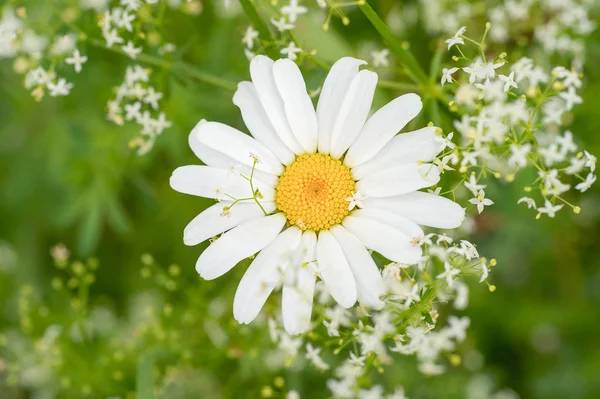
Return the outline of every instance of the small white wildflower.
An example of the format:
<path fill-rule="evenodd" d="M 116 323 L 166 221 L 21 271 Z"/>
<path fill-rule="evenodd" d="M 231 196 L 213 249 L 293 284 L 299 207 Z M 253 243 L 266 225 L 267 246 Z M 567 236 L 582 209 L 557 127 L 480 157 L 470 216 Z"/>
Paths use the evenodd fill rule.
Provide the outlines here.
<path fill-rule="evenodd" d="M 252 26 L 248 26 L 246 30 L 242 39 L 242 43 L 245 44 L 248 49 L 252 49 L 254 45 L 254 41 L 258 38 L 259 34 Z"/>
<path fill-rule="evenodd" d="M 61 78 L 55 83 L 52 82 L 47 85 L 49 91 L 49 95 L 53 97 L 58 96 L 67 96 L 70 92 L 73 87 L 73 83 L 69 83 L 63 78 Z"/>
<path fill-rule="evenodd" d="M 573 140 L 573 135 L 571 131 L 567 130 L 562 136 L 558 136 L 556 139 L 557 144 L 561 147 L 560 148 L 561 153 L 565 154 L 577 151 L 577 147 Z"/>
<path fill-rule="evenodd" d="M 289 23 L 285 17 L 282 17 L 278 20 L 273 19 L 275 18 L 271 18 L 271 23 L 279 30 L 277 31 L 283 32 L 289 30 L 294 29 L 295 25 L 291 23 Z"/>
<path fill-rule="evenodd" d="M 142 103 L 138 101 L 132 104 L 125 104 L 124 108 L 126 113 L 125 118 L 127 121 L 134 119 L 137 121 L 139 121 L 141 117 L 141 113 L 140 113 L 142 105 Z"/>
<path fill-rule="evenodd" d="M 373 59 L 373 66 L 376 67 L 388 67 L 389 65 L 388 57 L 390 53 L 391 52 L 387 49 L 383 49 L 379 51 L 375 51 L 371 52 L 371 55 Z"/>
<path fill-rule="evenodd" d="M 512 86 L 512 88 L 517 88 L 519 88 L 518 87 L 514 79 L 515 72 L 513 71 L 507 76 L 503 75 L 499 75 L 499 79 L 503 82 L 504 82 L 504 86 L 503 88 L 504 92 L 508 92 Z"/>
<path fill-rule="evenodd" d="M 589 168 L 591 172 L 594 172 L 595 170 L 595 166 L 597 162 L 597 158 L 586 150 L 584 150 L 584 153 L 586 160 L 585 166 Z"/>
<path fill-rule="evenodd" d="M 446 331 L 447 335 L 451 338 L 455 338 L 459 342 L 463 342 L 466 338 L 466 329 L 470 326 L 470 321 L 469 317 L 465 316 L 460 318 L 452 315 L 448 317 L 448 326 L 446 327 Z"/>
<path fill-rule="evenodd" d="M 156 134 L 160 134 L 166 129 L 171 127 L 172 123 L 169 121 L 167 121 L 164 112 L 161 112 L 158 117 L 159 118 L 154 121 L 154 126 L 156 133 Z"/>
<path fill-rule="evenodd" d="M 433 139 L 442 145 L 442 147 L 438 151 L 442 151 L 446 148 L 453 149 L 457 146 L 452 142 L 453 135 L 454 137 L 454 132 L 450 132 L 446 137 L 440 136 L 435 135 L 437 136 Z"/>
<path fill-rule="evenodd" d="M 449 287 L 453 287 L 453 281 L 455 276 L 457 276 L 461 272 L 457 269 L 453 268 L 451 264 L 447 262 L 444 262 L 444 272 L 438 275 L 437 278 L 440 279 L 446 279 L 446 281 Z"/>
<path fill-rule="evenodd" d="M 362 201 L 367 198 L 360 192 L 359 191 L 355 192 L 352 192 L 350 197 L 344 199 L 349 202 L 348 209 L 348 211 L 352 211 L 355 207 L 363 208 L 363 204 Z"/>
<path fill-rule="evenodd" d="M 142 51 L 142 47 L 135 47 L 132 41 L 128 41 L 126 45 L 122 47 L 122 51 L 128 56 L 132 59 L 135 59 Z"/>
<path fill-rule="evenodd" d="M 290 4 L 281 8 L 281 12 L 288 16 L 290 22 L 295 23 L 298 15 L 306 14 L 307 8 L 299 5 L 299 0 L 290 0 Z"/>
<path fill-rule="evenodd" d="M 527 143 L 520 146 L 514 143 L 510 145 L 511 155 L 508 160 L 508 164 L 512 167 L 525 167 L 527 164 L 527 156 L 531 150 L 531 144 Z"/>
<path fill-rule="evenodd" d="M 585 166 L 586 162 L 586 158 L 582 158 L 572 157 L 570 161 L 570 165 L 565 169 L 565 173 L 569 175 L 572 175 L 581 172 Z"/>
<path fill-rule="evenodd" d="M 575 188 L 581 192 L 585 192 L 586 191 L 593 185 L 596 180 L 596 176 L 592 173 L 590 172 L 586 177 L 585 181 L 580 183 L 575 186 Z"/>
<path fill-rule="evenodd" d="M 295 54 L 299 53 L 303 51 L 301 48 L 296 47 L 296 44 L 292 41 L 291 41 L 286 48 L 281 49 L 280 53 L 287 56 L 287 58 L 293 61 L 297 60 L 297 55 Z"/>
<path fill-rule="evenodd" d="M 527 205 L 528 209 L 534 209 L 536 208 L 536 204 L 534 200 L 531 198 L 526 196 L 521 198 L 517 201 L 517 204 L 525 203 Z"/>
<path fill-rule="evenodd" d="M 441 160 L 436 158 L 433 162 L 437 167 L 439 172 L 442 173 L 446 170 L 455 170 L 447 164 L 451 158 L 451 156 L 449 155 L 445 155 Z"/>
<path fill-rule="evenodd" d="M 142 4 L 143 3 L 139 0 L 121 0 L 120 4 L 128 9 L 128 10 L 133 11 L 137 11 L 140 7 Z"/>
<path fill-rule="evenodd" d="M 567 92 L 563 92 L 558 95 L 565 101 L 565 107 L 567 111 L 571 110 L 572 109 L 574 105 L 583 103 L 582 102 L 582 98 L 576 94 L 576 89 L 572 86 L 568 88 Z"/>
<path fill-rule="evenodd" d="M 545 206 L 539 208 L 536 210 L 542 214 L 547 214 L 550 218 L 554 218 L 554 217 L 556 213 L 557 212 L 565 206 L 563 205 L 553 205 L 550 201 L 546 200 L 545 201 Z"/>
<path fill-rule="evenodd" d="M 115 44 L 120 44 L 124 42 L 123 38 L 119 36 L 118 32 L 115 28 L 111 30 L 103 30 L 103 35 L 106 42 L 107 47 L 110 48 Z"/>
<path fill-rule="evenodd" d="M 147 89 L 145 97 L 143 99 L 144 103 L 149 104 L 154 110 L 158 109 L 158 102 L 163 96 L 162 92 L 158 92 L 151 86 Z"/>
<path fill-rule="evenodd" d="M 464 183 L 464 186 L 469 190 L 475 195 L 477 195 L 478 191 L 486 188 L 486 185 L 480 184 L 477 183 L 477 179 L 474 173 L 472 173 L 469 177 L 468 181 Z"/>
<path fill-rule="evenodd" d="M 81 56 L 81 55 L 78 49 L 75 49 L 72 56 L 66 59 L 65 62 L 70 65 L 73 65 L 74 68 L 76 73 L 80 73 L 82 69 L 82 65 L 86 63 L 89 57 L 85 56 Z"/>
<path fill-rule="evenodd" d="M 452 74 L 453 74 L 459 70 L 460 69 L 456 67 L 448 69 L 449 68 L 443 68 L 442 73 L 441 85 L 443 86 L 446 82 L 451 83 L 453 82 Z"/>
<path fill-rule="evenodd" d="M 461 35 L 465 33 L 467 27 L 463 26 L 456 32 L 454 36 L 444 41 L 448 44 L 448 50 L 453 46 L 459 44 L 464 44 L 464 39 L 460 37 Z"/>
<path fill-rule="evenodd" d="M 477 206 L 478 214 L 482 212 L 485 206 L 489 206 L 494 204 L 495 203 L 491 200 L 485 197 L 485 193 L 483 190 L 479 190 L 477 196 L 469 200 L 470 203 L 475 205 Z"/>

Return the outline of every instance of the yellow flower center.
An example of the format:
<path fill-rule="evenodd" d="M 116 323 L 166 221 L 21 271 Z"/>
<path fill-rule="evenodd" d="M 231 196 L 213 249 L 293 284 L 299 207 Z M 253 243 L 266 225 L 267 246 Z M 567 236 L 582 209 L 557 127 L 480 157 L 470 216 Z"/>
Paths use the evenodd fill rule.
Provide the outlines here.
<path fill-rule="evenodd" d="M 349 212 L 348 208 L 349 204 L 347 198 L 351 197 L 355 187 L 355 182 L 352 177 L 350 169 L 339 160 L 333 159 L 328 155 L 318 154 L 299 155 L 294 162 L 288 166 L 280 177 L 276 190 L 276 203 L 278 208 L 285 213 L 290 224 L 298 226 L 301 230 L 310 230 L 319 231 L 340 223 Z"/>

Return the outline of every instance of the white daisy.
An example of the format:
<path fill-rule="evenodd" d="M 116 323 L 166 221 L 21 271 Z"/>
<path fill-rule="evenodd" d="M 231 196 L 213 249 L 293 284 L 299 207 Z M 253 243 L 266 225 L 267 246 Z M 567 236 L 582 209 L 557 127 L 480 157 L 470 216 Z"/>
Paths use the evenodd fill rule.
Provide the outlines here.
<path fill-rule="evenodd" d="M 377 80 L 376 73 L 358 68 L 367 62 L 349 57 L 341 58 L 331 69 L 324 83 L 316 110 L 307 92 L 302 74 L 295 63 L 286 59 L 275 61 L 259 54 L 250 63 L 251 82 L 241 82 L 233 98 L 234 104 L 238 106 L 251 136 L 218 122 L 201 121 L 190 134 L 189 143 L 193 151 L 207 166 L 183 166 L 174 171 L 170 181 L 171 187 L 179 192 L 219 200 L 200 214 L 184 229 L 184 244 L 193 246 L 224 232 L 199 257 L 195 269 L 207 281 L 222 276 L 242 260 L 259 252 L 243 276 L 234 298 L 234 318 L 241 323 L 250 323 L 258 314 L 274 288 L 282 286 L 282 311 L 285 330 L 292 334 L 304 332 L 309 328 L 316 277 L 320 278 L 333 298 L 343 307 L 350 308 L 358 300 L 365 306 L 380 309 L 385 288 L 380 272 L 367 249 L 375 250 L 391 261 L 414 265 L 421 259 L 422 251 L 415 238 L 425 236 L 420 225 L 449 229 L 460 226 L 464 218 L 464 209 L 449 199 L 417 190 L 435 185 L 439 180 L 439 169 L 431 163 L 442 149 L 433 126 L 397 135 L 421 110 L 422 104 L 417 94 L 407 94 L 395 99 L 368 117 Z M 348 198 L 355 198 L 358 192 L 362 196 L 350 212 Z"/>

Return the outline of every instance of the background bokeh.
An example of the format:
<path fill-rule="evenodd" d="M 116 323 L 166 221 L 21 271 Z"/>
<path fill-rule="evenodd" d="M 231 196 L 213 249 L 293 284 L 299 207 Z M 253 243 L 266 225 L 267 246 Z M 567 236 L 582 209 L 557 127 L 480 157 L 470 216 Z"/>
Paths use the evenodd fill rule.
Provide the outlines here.
<path fill-rule="evenodd" d="M 140 377 L 149 379 L 163 398 L 226 398 L 259 397 L 262 389 L 280 376 L 305 398 L 328 398 L 324 376 L 302 363 L 284 371 L 269 368 L 270 359 L 278 355 L 263 327 L 240 327 L 230 318 L 233 293 L 244 270 L 242 266 L 217 281 L 201 281 L 193 267 L 202 247 L 185 247 L 182 241 L 182 229 L 209 202 L 174 192 L 168 184 L 170 174 L 177 166 L 198 163 L 186 142 L 189 131 L 202 118 L 217 120 L 245 130 L 237 108 L 231 103 L 232 92 L 178 77 L 156 68 L 151 78 L 165 95 L 162 109 L 174 125 L 159 137 L 152 152 L 140 157 L 127 145 L 138 133 L 136 126 L 118 126 L 105 119 L 106 103 L 131 61 L 123 56 L 90 46 L 84 49 L 90 59 L 83 74 L 68 76 L 75 86 L 70 96 L 34 102 L 9 61 L 0 61 L 0 326 L 5 346 L 22 346 L 22 367 L 32 367 L 30 388 L 10 385 L 11 372 L 0 348 L 0 398 L 44 397 L 34 388 L 44 372 L 28 357 L 50 324 L 69 329 L 80 317 L 70 304 L 78 289 L 52 288 L 57 277 L 68 285 L 70 272 L 56 268 L 49 249 L 64 242 L 73 259 L 100 264 L 86 300 L 89 309 L 98 308 L 96 324 L 110 340 L 101 346 L 94 341 L 64 339 L 61 372 L 51 378 L 56 382 L 81 386 L 81 397 L 111 397 L 141 390 Z M 462 345 L 463 363 L 442 376 L 429 378 L 418 375 L 413 358 L 401 359 L 381 379 L 385 385 L 403 384 L 411 398 L 463 398 L 478 387 L 511 388 L 523 399 L 600 398 L 600 186 L 574 199 L 583 209 L 579 216 L 565 210 L 552 219 L 535 220 L 535 214 L 516 203 L 531 176 L 524 172 L 511 184 L 490 180 L 487 190 L 496 203 L 477 219 L 471 238 L 481 254 L 499 261 L 490 280 L 498 289 L 491 294 L 485 285 L 472 285 L 470 307 L 463 313 L 471 318 L 468 340 Z M 243 13 L 223 14 L 213 2 L 205 1 L 201 15 L 195 16 L 167 11 L 161 24 L 165 40 L 185 47 L 184 60 L 203 70 L 235 82 L 248 79 L 248 64 L 240 39 L 248 23 Z M 350 11 L 350 27 L 334 20 L 329 31 L 323 31 L 318 20 L 307 19 L 298 24 L 299 40 L 329 62 L 343 55 L 366 56 L 383 45 L 362 14 Z M 583 103 L 575 108 L 571 128 L 578 142 L 591 153 L 600 155 L 600 31 L 596 31 L 587 41 Z M 163 340 L 125 336 L 129 322 L 144 315 L 149 303 L 172 312 L 150 327 L 163 330 Z M 436 45 L 416 23 L 402 33 L 423 65 L 428 65 Z M 326 72 L 306 61 L 308 89 L 317 89 Z M 379 88 L 376 102 L 380 105 L 403 91 Z M 393 1 L 372 2 L 384 16 Z M 161 372 L 144 371 L 149 357 Z M 443 114 L 443 124 L 451 131 L 451 114 Z M 28 314 L 32 325 L 23 326 L 23 314 Z M 262 312 L 276 311 L 275 303 Z M 504 49 L 511 56 L 511 43 Z"/>

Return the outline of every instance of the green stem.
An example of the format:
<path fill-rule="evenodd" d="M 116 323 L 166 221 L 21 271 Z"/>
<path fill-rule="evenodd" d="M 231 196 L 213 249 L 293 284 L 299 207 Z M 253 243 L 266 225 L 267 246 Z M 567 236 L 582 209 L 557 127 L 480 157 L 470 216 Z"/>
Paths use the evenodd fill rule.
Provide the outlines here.
<path fill-rule="evenodd" d="M 391 81 L 385 80 L 379 80 L 378 83 L 379 87 L 408 91 L 421 91 L 421 87 L 418 85 L 412 83 L 400 82 Z"/>
<path fill-rule="evenodd" d="M 233 92 L 236 90 L 237 86 L 235 83 L 200 70 L 189 64 L 182 62 L 171 62 L 146 54 L 139 54 L 136 59 L 136 60 L 146 64 L 153 65 L 165 69 L 170 69 L 176 72 L 178 71 L 201 82 Z M 107 47 L 101 40 L 93 39 L 89 39 L 88 42 L 93 46 L 122 55 L 126 55 L 119 47 Z"/>
<path fill-rule="evenodd" d="M 265 41 L 269 43 L 265 48 L 267 55 L 273 59 L 281 58 L 276 48 L 272 47 L 275 40 L 272 34 L 267 25 L 258 12 L 254 3 L 252 0 L 240 0 L 240 3 L 244 12 L 248 18 L 252 27 L 258 32 L 260 37 Z"/>
<path fill-rule="evenodd" d="M 364 14 L 369 20 L 389 46 L 396 54 L 404 64 L 406 68 L 409 72 L 412 79 L 417 83 L 424 85 L 429 85 L 430 81 L 427 75 L 410 52 L 406 50 L 402 44 L 394 34 L 389 29 L 372 8 L 365 0 L 358 4 L 359 7 Z"/>

